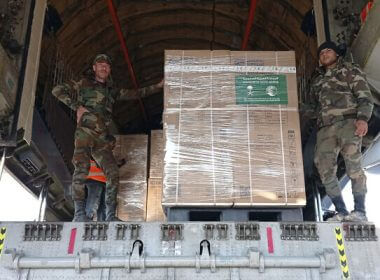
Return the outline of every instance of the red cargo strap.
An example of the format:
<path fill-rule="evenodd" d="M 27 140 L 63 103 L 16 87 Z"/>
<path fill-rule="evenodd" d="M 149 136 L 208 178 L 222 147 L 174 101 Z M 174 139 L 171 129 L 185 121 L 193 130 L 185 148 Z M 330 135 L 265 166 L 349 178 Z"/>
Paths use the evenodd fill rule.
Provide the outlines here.
<path fill-rule="evenodd" d="M 272 233 L 272 229 L 271 227 L 267 227 L 267 235 L 268 247 L 268 251 L 269 253 L 273 253 L 274 252 L 273 239 Z"/>
<path fill-rule="evenodd" d="M 369 1 L 366 5 L 362 10 L 360 16 L 362 25 L 364 23 L 367 17 L 369 12 L 373 5 L 373 1 Z"/>
<path fill-rule="evenodd" d="M 75 242 L 76 236 L 77 228 L 73 228 L 71 231 L 69 243 L 68 250 L 68 254 L 73 254 Z"/>

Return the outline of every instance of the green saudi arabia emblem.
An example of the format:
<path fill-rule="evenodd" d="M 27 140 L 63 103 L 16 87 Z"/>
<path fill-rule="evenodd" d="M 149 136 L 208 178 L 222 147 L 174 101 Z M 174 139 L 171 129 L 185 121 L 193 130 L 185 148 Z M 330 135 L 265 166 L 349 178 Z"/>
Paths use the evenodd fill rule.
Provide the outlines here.
<path fill-rule="evenodd" d="M 236 76 L 235 80 L 236 98 L 236 104 L 288 104 L 287 84 L 286 75 L 262 74 L 257 74 L 253 75 L 244 75 Z"/>

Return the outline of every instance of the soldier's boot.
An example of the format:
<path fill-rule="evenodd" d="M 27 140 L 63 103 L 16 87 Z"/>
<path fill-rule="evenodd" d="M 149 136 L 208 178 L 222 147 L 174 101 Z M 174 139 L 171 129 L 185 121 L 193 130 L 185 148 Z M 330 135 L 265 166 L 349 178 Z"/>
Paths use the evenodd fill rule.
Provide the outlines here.
<path fill-rule="evenodd" d="M 341 195 L 336 197 L 331 198 L 332 201 L 335 207 L 335 209 L 337 213 L 332 217 L 326 220 L 328 221 L 335 222 L 339 222 L 344 221 L 348 214 L 349 214 L 346 208 L 346 206 L 343 199 Z"/>
<path fill-rule="evenodd" d="M 122 221 L 116 217 L 116 205 L 115 203 L 113 204 L 106 204 L 106 216 L 105 221 Z"/>
<path fill-rule="evenodd" d="M 73 222 L 88 222 L 89 220 L 90 219 L 86 216 L 85 207 L 85 201 L 74 201 L 74 205 L 75 209 L 74 215 Z"/>
<path fill-rule="evenodd" d="M 365 195 L 363 194 L 354 194 L 354 209 L 349 215 L 345 217 L 344 221 L 351 222 L 365 222 L 368 220 L 366 216 L 365 205 Z"/>

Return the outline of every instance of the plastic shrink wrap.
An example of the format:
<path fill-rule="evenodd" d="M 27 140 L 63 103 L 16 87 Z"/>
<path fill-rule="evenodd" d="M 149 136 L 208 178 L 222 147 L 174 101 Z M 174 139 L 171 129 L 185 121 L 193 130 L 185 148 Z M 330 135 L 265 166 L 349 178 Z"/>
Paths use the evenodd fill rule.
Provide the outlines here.
<path fill-rule="evenodd" d="M 163 130 L 153 130 L 151 131 L 150 152 L 150 159 L 149 174 L 149 178 L 162 178 L 163 176 L 163 167 L 164 149 L 164 145 Z"/>
<path fill-rule="evenodd" d="M 150 161 L 148 185 L 147 208 L 146 221 L 160 221 L 162 222 L 166 220 L 166 218 L 162 208 L 161 199 L 162 201 L 162 191 L 163 169 L 164 146 L 163 131 L 161 130 L 151 130 L 150 153 Z"/>
<path fill-rule="evenodd" d="M 270 206 L 305 206 L 305 193 L 298 106 L 295 58 L 294 52 L 255 52 L 170 50 L 165 52 L 164 116 L 163 115 L 165 147 L 163 189 L 162 204 L 167 207 L 176 206 L 219 206 L 223 207 Z"/>
<path fill-rule="evenodd" d="M 113 152 L 117 161 L 124 159 L 126 163 L 119 168 L 120 184 L 117 197 L 118 202 L 117 209 L 117 214 L 118 218 L 124 221 L 144 221 L 146 217 L 147 178 L 147 164 L 148 142 L 148 135 L 116 135 L 116 145 Z"/>

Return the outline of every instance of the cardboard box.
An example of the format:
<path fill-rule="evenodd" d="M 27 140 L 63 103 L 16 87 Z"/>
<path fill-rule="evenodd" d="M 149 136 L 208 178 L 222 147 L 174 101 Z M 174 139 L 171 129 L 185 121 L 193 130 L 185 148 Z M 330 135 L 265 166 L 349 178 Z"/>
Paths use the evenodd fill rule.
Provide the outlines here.
<path fill-rule="evenodd" d="M 147 206 L 147 210 L 146 221 L 149 222 L 164 222 L 166 221 L 166 217 L 163 211 L 161 202 L 162 198 L 162 178 L 150 178 L 148 181 L 148 187 Z"/>
<path fill-rule="evenodd" d="M 147 168 L 148 136 L 143 134 L 139 135 L 116 135 L 116 145 L 113 151 L 116 159 L 119 160 L 124 159 L 126 163 L 119 168 L 120 181 L 125 182 L 138 182 L 147 180 Z"/>
<path fill-rule="evenodd" d="M 164 119 L 165 149 L 163 199 L 163 206 L 182 206 L 186 205 L 199 206 L 301 206 L 306 204 L 298 109 L 297 86 L 296 80 L 294 52 L 252 52 L 206 51 L 167 51 L 165 66 L 165 104 Z"/>
<path fill-rule="evenodd" d="M 145 221 L 146 217 L 146 206 L 147 188 L 147 184 L 145 180 L 140 182 L 125 182 L 121 183 L 119 188 L 117 197 L 118 201 L 117 210 L 117 216 L 120 220 L 125 221 Z"/>
<path fill-rule="evenodd" d="M 165 118 L 172 129 L 167 135 L 169 139 L 176 140 L 167 144 L 173 147 L 178 139 L 181 143 L 175 148 L 167 151 L 165 160 L 164 179 L 164 204 L 173 206 L 177 203 L 199 205 L 206 204 L 225 206 L 233 204 L 242 206 L 253 205 L 301 205 L 304 201 L 303 169 L 300 136 L 297 112 L 274 112 L 236 111 L 227 113 L 221 112 L 213 113 L 216 120 L 208 125 L 208 133 L 205 129 L 205 125 L 198 129 L 186 129 L 186 120 L 181 125 L 182 129 L 180 140 L 174 130 L 178 125 L 169 121 L 178 120 L 176 116 Z M 270 125 L 276 118 L 279 123 Z M 282 120 L 281 124 L 279 120 L 280 113 Z M 203 110 L 201 115 L 206 115 Z M 192 119 L 188 114 L 188 120 Z M 246 122 L 248 117 L 250 123 Z M 170 133 L 174 133 L 173 138 Z"/>
<path fill-rule="evenodd" d="M 116 159 L 119 160 L 123 159 L 127 162 L 119 168 L 120 184 L 117 197 L 118 201 L 117 210 L 117 217 L 123 221 L 145 221 L 146 215 L 147 183 L 147 166 L 148 144 L 148 135 L 116 135 L 116 145 L 113 151 Z"/>
<path fill-rule="evenodd" d="M 213 109 L 221 108 L 240 109 L 245 105 L 251 107 L 266 108 L 271 107 L 276 108 L 280 104 L 284 107 L 294 110 L 298 109 L 297 85 L 295 67 L 295 55 L 294 51 L 274 52 L 245 52 L 220 50 L 214 51 L 206 51 L 202 50 L 196 51 L 169 50 L 165 52 L 165 76 L 164 99 L 164 109 Z"/>
<path fill-rule="evenodd" d="M 150 157 L 149 176 L 149 178 L 162 178 L 163 176 L 163 169 L 164 147 L 164 143 L 163 130 L 152 130 L 151 133 Z"/>

